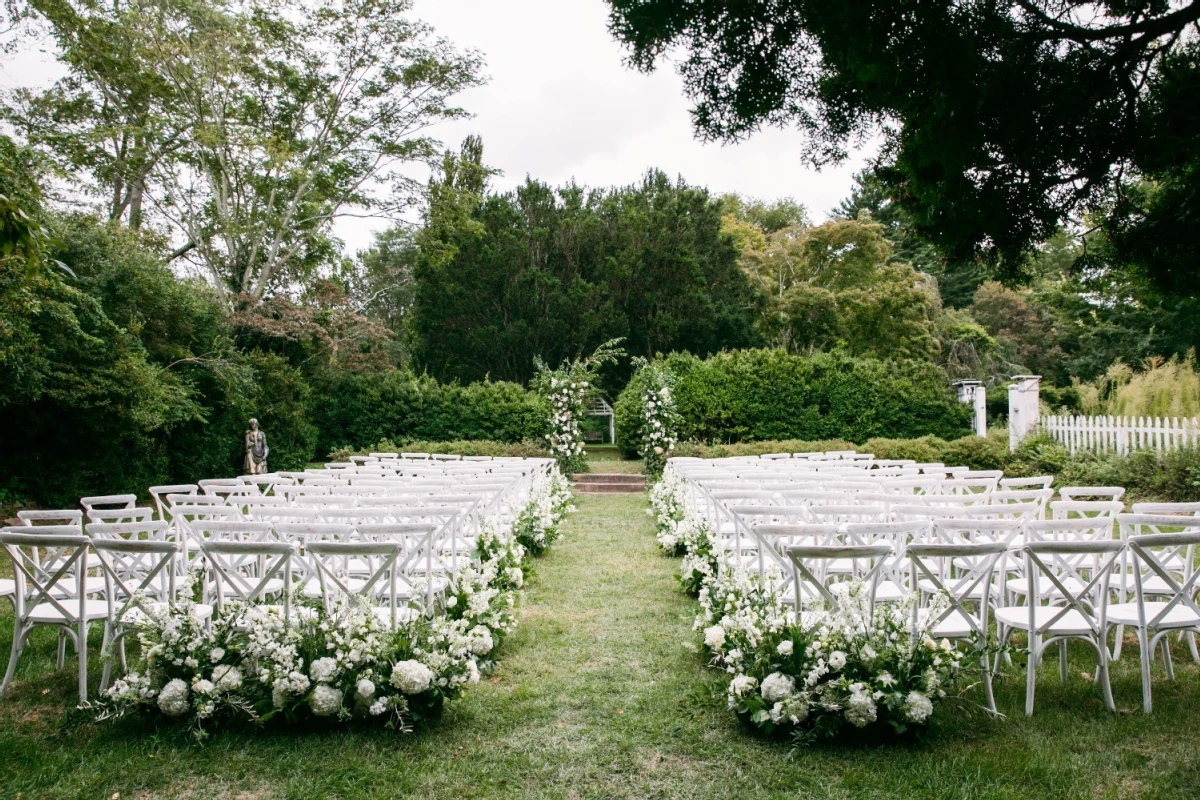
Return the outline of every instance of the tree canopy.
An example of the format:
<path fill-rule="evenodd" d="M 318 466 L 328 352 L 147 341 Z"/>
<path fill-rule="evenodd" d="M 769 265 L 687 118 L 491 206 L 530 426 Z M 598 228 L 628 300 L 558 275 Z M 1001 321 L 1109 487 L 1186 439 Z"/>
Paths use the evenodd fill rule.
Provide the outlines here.
<path fill-rule="evenodd" d="M 694 106 L 693 121 L 702 139 L 737 140 L 764 125 L 797 126 L 807 136 L 803 155 L 817 165 L 840 161 L 854 145 L 880 135 L 884 143 L 877 173 L 920 231 L 958 263 L 984 257 L 1009 278 L 1021 274 L 1031 248 L 1087 212 L 1104 206 L 1114 212 L 1104 221 L 1123 260 L 1140 266 L 1166 290 L 1200 293 L 1197 246 L 1200 236 L 1200 82 L 1200 1 L 1086 2 L 1079 0 L 1007 0 L 1003 2 L 787 0 L 731 4 L 722 0 L 611 0 L 610 30 L 631 48 L 630 63 L 647 71 L 673 53 Z"/>

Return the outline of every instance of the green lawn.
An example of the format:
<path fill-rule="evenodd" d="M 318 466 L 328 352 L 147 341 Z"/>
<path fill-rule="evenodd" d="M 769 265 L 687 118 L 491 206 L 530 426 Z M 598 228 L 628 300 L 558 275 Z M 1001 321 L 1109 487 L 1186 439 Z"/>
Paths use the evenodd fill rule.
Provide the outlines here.
<path fill-rule="evenodd" d="M 590 471 L 594 473 L 613 473 L 640 474 L 644 471 L 643 462 L 639 459 L 626 459 L 614 445 L 589 445 L 586 447 Z"/>
<path fill-rule="evenodd" d="M 721 676 L 706 669 L 689 633 L 696 604 L 677 589 L 671 576 L 678 563 L 658 554 L 641 496 L 583 496 L 557 547 L 538 563 L 524 609 L 521 629 L 505 644 L 500 672 L 451 706 L 439 724 L 410 737 L 375 730 L 220 733 L 201 748 L 172 730 L 133 722 L 64 730 L 61 710 L 71 702 L 73 672 L 51 673 L 52 636 L 42 636 L 11 697 L 0 701 L 0 797 L 121 798 L 611 797 L 1034 798 L 1198 797 L 1200 789 L 1200 675 L 1181 650 L 1175 685 L 1156 680 L 1156 712 L 1148 718 L 1141 715 L 1135 651 L 1115 667 L 1116 717 L 1104 711 L 1098 691 L 1078 675 L 1089 666 L 1080 658 L 1067 685 L 1060 686 L 1049 664 L 1032 721 L 1020 716 L 1024 682 L 1014 674 L 997 691 L 1002 709 L 1013 716 L 998 722 L 956 711 L 946 715 L 926 745 L 872 749 L 816 748 L 788 760 L 786 744 L 763 741 L 739 729 L 720 698 Z M 0 642 L 8 642 L 9 619 L 0 620 Z"/>

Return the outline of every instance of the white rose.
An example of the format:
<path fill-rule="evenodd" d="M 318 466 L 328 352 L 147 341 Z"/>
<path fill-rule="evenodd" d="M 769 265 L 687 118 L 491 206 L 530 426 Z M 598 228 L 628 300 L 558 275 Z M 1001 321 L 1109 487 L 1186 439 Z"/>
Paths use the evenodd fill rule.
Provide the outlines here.
<path fill-rule="evenodd" d="M 205 679 L 201 679 L 194 682 L 192 688 L 198 694 L 205 695 L 209 695 L 213 694 L 215 690 L 215 685 L 210 681 Z"/>
<path fill-rule="evenodd" d="M 370 679 L 364 678 L 358 681 L 356 685 L 356 696 L 364 700 L 368 700 L 374 696 L 376 689 L 375 685 Z"/>
<path fill-rule="evenodd" d="M 216 647 L 211 650 L 210 655 L 210 660 L 215 663 L 220 661 L 224 656 L 226 651 L 220 647 Z"/>
<path fill-rule="evenodd" d="M 790 640 L 781 641 L 777 648 L 777 652 L 780 656 L 787 657 L 791 656 L 794 651 L 794 643 Z"/>
<path fill-rule="evenodd" d="M 830 668 L 835 671 L 839 671 L 844 668 L 846 661 L 846 654 L 839 650 L 832 652 L 829 657 L 828 662 Z"/>

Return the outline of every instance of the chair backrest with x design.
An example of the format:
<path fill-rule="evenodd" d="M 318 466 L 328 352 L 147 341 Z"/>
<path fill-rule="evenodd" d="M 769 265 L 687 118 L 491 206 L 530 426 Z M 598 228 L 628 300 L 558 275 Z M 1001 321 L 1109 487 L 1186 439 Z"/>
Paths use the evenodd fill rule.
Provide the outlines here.
<path fill-rule="evenodd" d="M 382 601 L 388 609 L 391 629 L 395 631 L 399 619 L 398 615 L 400 594 L 398 590 L 398 575 L 405 549 L 404 542 L 377 540 L 352 542 L 338 541 L 311 542 L 307 547 L 306 562 L 317 576 L 327 611 L 332 609 L 338 596 L 355 597 L 372 606 L 380 606 Z M 344 563 L 351 562 L 368 565 L 359 582 L 345 581 Z"/>
<path fill-rule="evenodd" d="M 1030 541 L 1022 548 L 1026 575 L 1029 630 L 1042 637 L 1071 611 L 1078 611 L 1094 637 L 1105 637 L 1107 628 L 1107 609 L 1111 592 L 1111 577 L 1120 565 L 1124 546 L 1121 541 L 1109 539 Z M 1038 607 L 1050 607 L 1045 616 L 1036 614 Z"/>
<path fill-rule="evenodd" d="M 17 516 L 22 526 L 30 527 L 59 526 L 72 526 L 82 529 L 82 511 L 68 509 L 58 510 L 36 510 L 30 509 L 18 511 Z"/>
<path fill-rule="evenodd" d="M 90 541 L 79 528 L 72 526 L 46 526 L 32 529 L 22 526 L 0 528 L 0 541 L 12 563 L 15 588 L 13 600 L 19 624 L 24 624 L 27 615 L 40 605 L 48 604 L 58 611 L 68 623 L 79 622 L 85 615 L 87 593 L 86 582 Z"/>
<path fill-rule="evenodd" d="M 955 615 L 955 621 L 965 623 L 968 629 L 966 638 L 981 642 L 987 639 L 990 602 L 984 599 L 993 597 L 995 576 L 1007 553 L 1007 545 L 1001 541 L 964 542 L 913 542 L 905 553 L 911 569 L 911 581 L 914 586 L 920 584 L 933 590 L 933 594 L 944 599 L 944 605 L 933 605 L 940 610 L 922 618 L 919 605 L 914 602 L 912 615 L 914 639 L 921 631 L 934 631 L 942 622 Z"/>
<path fill-rule="evenodd" d="M 835 611 L 841 602 L 827 579 L 827 568 L 831 563 L 848 561 L 855 564 L 862 564 L 862 569 L 855 568 L 853 577 L 867 593 L 867 613 L 873 615 L 875 596 L 885 561 L 892 555 L 891 545 L 884 543 L 870 545 L 794 545 L 787 547 L 786 551 L 793 568 L 793 592 L 794 606 L 803 628 L 810 630 L 820 622 L 815 619 L 809 624 L 803 615 L 805 605 L 815 603 L 826 606 L 831 611 Z"/>
<path fill-rule="evenodd" d="M 1177 532 L 1135 535 L 1128 538 L 1128 544 L 1132 562 L 1135 590 L 1141 626 L 1150 629 L 1177 628 L 1200 629 L 1200 607 L 1196 602 L 1199 586 L 1200 572 L 1195 563 L 1195 550 L 1200 541 L 1200 519 L 1195 524 L 1186 526 Z M 1147 597 L 1155 597 L 1156 604 L 1148 616 Z M 1147 581 L 1149 577 L 1157 578 L 1154 582 Z"/>
<path fill-rule="evenodd" d="M 209 568 L 213 590 L 205 592 L 205 596 L 213 598 L 218 609 L 224 605 L 228 595 L 247 604 L 259 603 L 269 594 L 277 593 L 282 595 L 285 621 L 290 621 L 293 568 L 298 549 L 290 542 L 260 541 L 206 540 L 201 543 L 201 552 Z"/>

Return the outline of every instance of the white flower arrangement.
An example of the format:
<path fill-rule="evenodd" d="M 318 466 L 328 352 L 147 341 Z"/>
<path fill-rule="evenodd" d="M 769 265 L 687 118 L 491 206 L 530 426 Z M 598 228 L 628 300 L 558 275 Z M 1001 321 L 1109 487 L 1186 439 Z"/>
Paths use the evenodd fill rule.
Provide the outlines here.
<path fill-rule="evenodd" d="M 595 379 L 601 366 L 615 361 L 625 353 L 618 346 L 622 339 L 614 339 L 602 344 L 587 358 L 566 361 L 556 370 L 552 370 L 540 357 L 535 359 L 536 375 L 533 384 L 548 400 L 550 408 L 550 430 L 545 436 L 550 454 L 565 474 L 572 474 L 586 469 L 586 454 L 580 422 L 586 413 L 588 400 L 593 396 Z"/>
<path fill-rule="evenodd" d="M 677 411 L 673 394 L 674 376 L 662 362 L 636 358 L 633 362 L 639 369 L 638 375 L 642 383 L 642 441 L 639 453 L 643 459 L 647 474 L 654 476 L 661 475 L 678 442 L 678 432 L 682 419 Z"/>
<path fill-rule="evenodd" d="M 413 722 L 436 714 L 445 700 L 454 698 L 491 666 L 498 643 L 516 627 L 516 609 L 527 553 L 512 527 L 493 519 L 482 521 L 474 559 L 450 576 L 438 606 L 428 615 L 420 608 L 402 608 L 395 632 L 358 598 L 347 597 L 330 609 L 294 595 L 291 624 L 282 617 L 280 605 L 245 605 L 229 602 L 206 624 L 196 614 L 192 578 L 183 580 L 176 604 L 150 604 L 136 631 L 141 647 L 137 669 L 116 680 L 96 705 L 102 720 L 133 712 L 156 713 L 186 721 L 200 739 L 206 735 L 205 726 L 236 718 L 263 724 L 277 716 L 293 721 L 308 715 L 326 720 L 373 719 L 402 731 L 411 731 Z M 569 490 L 557 467 L 533 480 L 525 510 L 538 521 L 546 545 L 556 539 L 558 522 L 571 510 Z M 427 585 L 416 579 L 414 596 L 422 596 Z"/>
<path fill-rule="evenodd" d="M 715 666 L 730 675 L 727 697 L 729 708 L 766 733 L 779 729 L 792 732 L 798 743 L 839 736 L 850 730 L 869 730 L 886 737 L 924 730 L 937 707 L 954 689 L 964 687 L 968 665 L 977 664 L 984 653 L 953 647 L 949 641 L 935 643 L 924 629 L 913 630 L 911 605 L 905 603 L 877 604 L 872 614 L 864 585 L 855 581 L 835 584 L 836 611 L 817 606 L 805 611 L 819 614 L 815 627 L 800 626 L 793 608 L 783 601 L 777 582 L 739 568 L 733 562 L 724 560 L 700 591 L 701 612 L 695 622 Z"/>
<path fill-rule="evenodd" d="M 690 505 L 687 498 L 688 486 L 669 463 L 659 480 L 649 490 L 650 507 L 648 511 L 655 519 L 657 531 L 656 536 L 658 543 L 669 555 L 682 556 L 679 578 L 685 590 L 694 594 L 715 575 L 717 554 L 715 538 L 706 518 Z"/>

